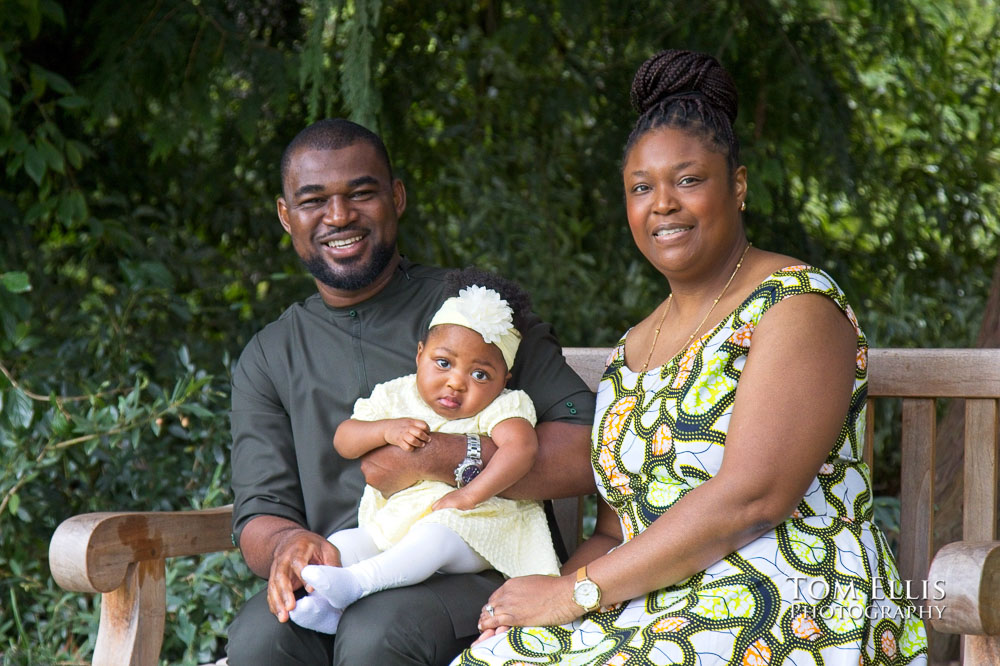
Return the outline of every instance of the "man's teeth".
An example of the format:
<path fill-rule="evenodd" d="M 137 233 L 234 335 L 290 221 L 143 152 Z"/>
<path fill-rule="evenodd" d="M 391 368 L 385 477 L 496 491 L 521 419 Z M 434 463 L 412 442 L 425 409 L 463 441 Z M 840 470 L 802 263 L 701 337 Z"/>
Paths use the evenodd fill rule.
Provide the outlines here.
<path fill-rule="evenodd" d="M 333 248 L 342 248 L 347 247 L 361 240 L 362 236 L 357 236 L 352 238 L 344 239 L 338 239 L 332 240 L 326 243 L 327 246 Z"/>

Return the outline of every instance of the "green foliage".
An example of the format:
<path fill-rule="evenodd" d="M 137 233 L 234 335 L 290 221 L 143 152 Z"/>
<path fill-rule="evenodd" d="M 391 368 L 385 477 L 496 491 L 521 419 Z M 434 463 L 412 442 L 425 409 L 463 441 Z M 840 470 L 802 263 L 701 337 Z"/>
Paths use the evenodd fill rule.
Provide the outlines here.
<path fill-rule="evenodd" d="M 455 266 L 476 263 L 519 279 L 568 345 L 608 345 L 664 298 L 666 285 L 634 249 L 621 202 L 619 160 L 633 117 L 626 95 L 635 66 L 657 49 L 675 45 L 713 52 L 733 71 L 743 100 L 739 130 L 750 178 L 748 233 L 756 244 L 830 269 L 849 294 L 874 345 L 957 346 L 973 344 L 996 257 L 1000 200 L 1000 22 L 991 4 L 906 1 L 703 3 L 619 1 L 480 2 L 444 9 L 440 3 L 361 0 L 59 3 L 55 0 L 3 2 L 0 17 L 0 379 L 0 648 L 5 663 L 82 662 L 92 652 L 98 600 L 58 590 L 46 569 L 47 540 L 60 520 L 82 511 L 216 506 L 229 502 L 228 374 L 232 360 L 254 331 L 314 289 L 273 217 L 280 154 L 285 143 L 310 119 L 346 115 L 381 130 L 410 196 L 400 235 L 405 253 L 419 261 Z M 233 552 L 168 564 L 168 634 L 163 657 L 169 663 L 198 663 L 220 654 L 225 627 L 242 598 L 258 585 Z M 888 433 L 879 433 L 878 475 L 894 467 Z M 888 498 L 878 504 L 891 521 L 893 503 Z"/>

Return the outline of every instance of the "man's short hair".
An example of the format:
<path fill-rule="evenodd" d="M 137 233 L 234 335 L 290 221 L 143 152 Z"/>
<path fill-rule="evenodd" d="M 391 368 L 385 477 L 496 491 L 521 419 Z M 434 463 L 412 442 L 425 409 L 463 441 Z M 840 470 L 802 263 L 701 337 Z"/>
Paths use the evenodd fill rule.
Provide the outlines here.
<path fill-rule="evenodd" d="M 363 126 L 343 118 L 329 118 L 320 120 L 310 125 L 298 133 L 287 146 L 282 156 L 280 167 L 283 187 L 292 156 L 300 149 L 317 150 L 338 150 L 362 142 L 371 145 L 388 169 L 390 178 L 392 178 L 392 168 L 387 149 L 380 137 Z"/>

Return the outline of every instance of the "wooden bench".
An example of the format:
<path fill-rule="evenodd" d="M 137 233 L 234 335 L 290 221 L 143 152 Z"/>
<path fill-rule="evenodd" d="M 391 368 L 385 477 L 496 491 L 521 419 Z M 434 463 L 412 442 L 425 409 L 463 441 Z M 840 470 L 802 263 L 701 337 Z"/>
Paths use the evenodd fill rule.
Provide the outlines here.
<path fill-rule="evenodd" d="M 998 431 L 998 404 L 1000 400 L 1000 349 L 871 349 L 869 359 L 869 414 L 865 451 L 870 464 L 876 400 L 902 398 L 902 477 L 899 566 L 902 578 L 917 581 L 929 580 L 931 593 L 943 584 L 946 598 L 929 602 L 942 612 L 929 620 L 936 631 L 962 635 L 964 665 L 1000 664 L 1000 543 L 997 539 Z M 230 506 L 201 511 L 98 513 L 75 516 L 63 522 L 52 537 L 49 552 L 50 568 L 57 583 L 67 590 L 102 594 L 101 617 L 93 662 L 102 666 L 157 664 L 163 638 L 165 615 L 165 559 L 230 549 L 231 510 Z M 963 540 L 942 547 L 933 559 L 936 399 L 965 398 Z M 591 387 L 597 386 L 609 350 L 602 348 L 565 349 L 569 362 Z M 580 499 L 557 500 L 555 512 L 563 533 L 575 541 L 579 533 Z"/>

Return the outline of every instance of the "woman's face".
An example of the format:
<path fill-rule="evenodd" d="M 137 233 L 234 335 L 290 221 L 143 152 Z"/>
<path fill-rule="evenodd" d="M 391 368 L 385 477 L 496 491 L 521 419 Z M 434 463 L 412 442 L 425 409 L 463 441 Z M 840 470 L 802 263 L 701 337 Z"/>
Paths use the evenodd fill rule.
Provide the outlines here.
<path fill-rule="evenodd" d="M 710 148 L 703 138 L 684 129 L 658 128 L 648 132 L 635 143 L 627 157 L 623 173 L 628 222 L 636 245 L 651 264 L 668 277 L 697 277 L 700 272 L 713 269 L 744 239 L 739 209 L 746 193 L 746 169 L 741 166 L 730 176 L 725 155 Z"/>

